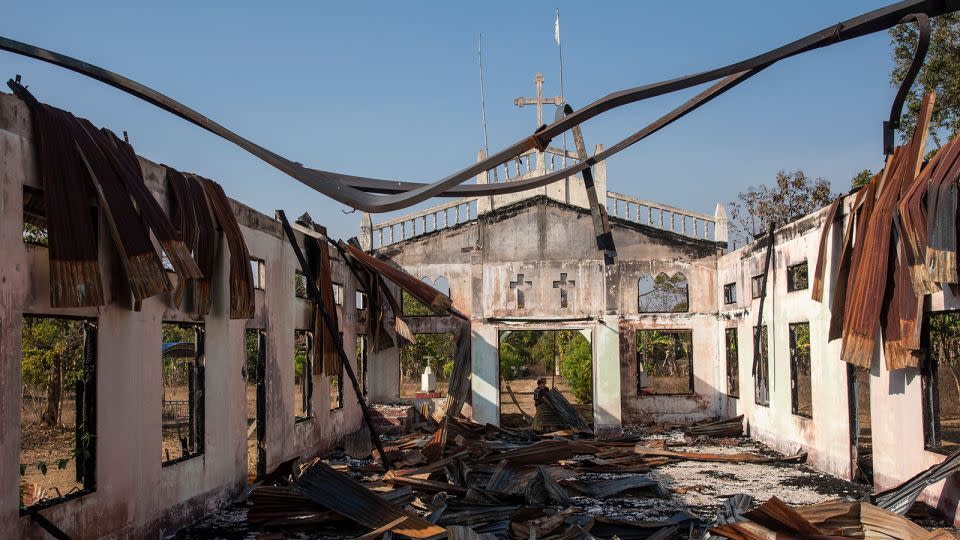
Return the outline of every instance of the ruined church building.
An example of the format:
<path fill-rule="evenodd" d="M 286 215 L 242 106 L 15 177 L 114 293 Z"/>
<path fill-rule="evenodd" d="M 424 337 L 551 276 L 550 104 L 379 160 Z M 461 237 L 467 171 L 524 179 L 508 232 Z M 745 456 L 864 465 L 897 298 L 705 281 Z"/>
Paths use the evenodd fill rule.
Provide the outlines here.
<path fill-rule="evenodd" d="M 841 361 L 841 339 L 831 339 L 831 302 L 812 299 L 815 269 L 822 266 L 823 298 L 831 298 L 841 275 L 843 237 L 857 194 L 844 195 L 835 208 L 824 208 L 775 229 L 773 236 L 730 250 L 726 209 L 719 203 L 712 215 L 642 199 L 642 181 L 634 195 L 608 191 L 606 163 L 601 159 L 588 172 L 521 192 L 459 198 L 384 221 L 362 212 L 355 245 L 367 255 L 448 295 L 451 314 L 405 314 L 410 294 L 386 273 L 358 274 L 322 226 L 302 220 L 291 227 L 297 243 L 332 287 L 326 289 L 351 371 L 357 374 L 366 404 L 440 404 L 443 400 L 406 393 L 395 317 L 400 316 L 412 335 L 450 334 L 458 355 L 468 360 L 463 415 L 477 423 L 499 425 L 509 397 L 503 390 L 500 349 L 505 332 L 573 329 L 589 341 L 592 355 L 592 431 L 603 439 L 620 436 L 627 425 L 698 421 L 742 415 L 748 435 L 788 455 L 806 451 L 808 465 L 842 479 L 871 481 L 876 491 L 893 487 L 940 461 L 959 441 L 956 410 L 955 381 L 938 378 L 935 358 L 921 368 L 889 369 L 878 338 L 866 370 Z M 40 145 L 29 102 L 0 92 L 0 469 L 0 538 L 43 538 L 38 515 L 74 538 L 158 537 L 230 504 L 250 482 L 292 459 L 323 455 L 363 427 L 363 412 L 328 337 L 321 336 L 305 273 L 280 220 L 217 193 L 217 183 L 184 173 L 213 217 L 207 231 L 215 231 L 207 280 L 177 292 L 189 279 L 165 261 L 165 292 L 140 299 L 130 292 L 128 258 L 118 252 L 116 223 L 92 199 L 86 207 L 95 237 L 93 268 L 102 282 L 103 305 L 55 308 L 61 269 L 51 267 L 53 245 L 28 241 L 25 229 L 47 226 L 57 199 L 46 193 L 38 168 Z M 83 374 L 76 386 L 76 427 L 82 458 L 69 471 L 74 488 L 25 511 L 21 460 L 24 331 L 38 317 L 68 321 L 81 331 Z M 475 185 L 508 183 L 545 175 L 580 161 L 584 154 L 545 144 L 475 177 Z M 160 210 L 174 220 L 185 211 L 175 168 L 131 154 Z M 954 477 L 928 487 L 920 498 L 959 524 L 960 487 Z M 960 307 L 953 289 L 945 286 L 922 302 L 922 348 L 929 348 L 927 320 Z M 597 198 L 613 242 L 600 247 L 591 197 Z M 664 339 L 666 354 L 654 359 L 641 354 L 641 340 Z M 182 359 L 184 386 L 169 385 L 168 359 Z M 245 264 L 252 287 L 249 297 L 237 293 L 237 276 Z M 404 304 L 392 307 L 380 299 L 378 282 Z"/>

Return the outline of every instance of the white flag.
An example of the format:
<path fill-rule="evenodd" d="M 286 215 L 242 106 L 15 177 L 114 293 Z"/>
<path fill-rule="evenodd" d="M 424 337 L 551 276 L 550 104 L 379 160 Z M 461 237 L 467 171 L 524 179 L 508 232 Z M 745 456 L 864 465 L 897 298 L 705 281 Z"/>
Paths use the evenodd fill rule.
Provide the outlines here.
<path fill-rule="evenodd" d="M 555 28 L 555 40 L 558 46 L 560 45 L 560 29 L 559 14 L 559 10 L 556 11 Z"/>

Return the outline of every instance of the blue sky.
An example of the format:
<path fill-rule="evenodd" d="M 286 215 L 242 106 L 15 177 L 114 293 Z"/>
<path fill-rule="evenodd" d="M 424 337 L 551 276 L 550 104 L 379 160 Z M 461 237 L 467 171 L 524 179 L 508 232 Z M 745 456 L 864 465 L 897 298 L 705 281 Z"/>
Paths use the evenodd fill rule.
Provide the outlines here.
<path fill-rule="evenodd" d="M 610 92 L 726 64 L 765 51 L 887 2 L 800 2 L 561 2 L 557 3 L 351 2 L 228 2 L 80 3 L 18 2 L 5 6 L 0 31 L 4 36 L 64 53 L 118 72 L 173 97 L 265 147 L 308 166 L 370 176 L 431 182 L 472 162 L 482 145 L 476 37 L 482 31 L 490 148 L 495 150 L 529 134 L 536 125 L 533 108 L 516 109 L 513 98 L 532 95 L 534 73 L 544 72 L 546 95 L 558 93 L 558 58 L 553 36 L 554 8 L 560 8 L 566 99 L 576 108 Z M 780 62 L 676 124 L 609 160 L 608 189 L 711 214 L 717 201 L 731 201 L 747 186 L 771 182 L 777 170 L 798 170 L 831 180 L 835 191 L 846 190 L 854 173 L 882 165 L 881 126 L 896 90 L 888 83 L 892 64 L 888 34 L 884 32 Z M 357 235 L 360 214 L 342 214 L 344 207 L 303 186 L 221 139 L 117 90 L 50 65 L 0 51 L 0 78 L 20 74 L 38 98 L 119 132 L 125 130 L 141 156 L 220 181 L 231 196 L 270 215 L 279 207 L 292 216 L 308 211 L 337 238 Z M 695 89 L 618 109 L 582 126 L 589 146 L 614 143 L 695 93 Z"/>

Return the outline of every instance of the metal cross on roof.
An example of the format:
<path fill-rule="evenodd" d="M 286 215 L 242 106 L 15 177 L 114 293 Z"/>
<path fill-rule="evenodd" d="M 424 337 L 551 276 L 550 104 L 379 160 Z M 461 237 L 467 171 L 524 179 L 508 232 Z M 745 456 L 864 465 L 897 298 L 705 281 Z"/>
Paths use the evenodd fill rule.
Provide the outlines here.
<path fill-rule="evenodd" d="M 514 100 L 514 104 L 519 107 L 527 105 L 536 105 L 537 109 L 537 123 L 536 128 L 539 129 L 543 124 L 542 104 L 552 104 L 559 106 L 563 104 L 563 99 L 559 96 L 544 98 L 542 93 L 542 89 L 544 78 L 540 72 L 535 75 L 536 92 L 537 94 L 535 98 L 531 98 L 519 97 Z"/>

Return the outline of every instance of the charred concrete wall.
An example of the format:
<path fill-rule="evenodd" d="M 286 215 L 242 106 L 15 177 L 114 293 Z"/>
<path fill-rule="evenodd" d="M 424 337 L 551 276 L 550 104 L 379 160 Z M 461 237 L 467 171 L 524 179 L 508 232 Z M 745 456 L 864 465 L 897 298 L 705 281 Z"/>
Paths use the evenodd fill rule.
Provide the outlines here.
<path fill-rule="evenodd" d="M 329 410 L 328 377 L 313 376 L 312 418 L 294 422 L 294 330 L 309 329 L 310 304 L 294 295 L 295 258 L 276 221 L 234 201 L 232 205 L 252 257 L 265 260 L 265 285 L 256 292 L 256 316 L 250 320 L 229 320 L 228 250 L 223 243 L 210 314 L 198 321 L 173 307 L 167 294 L 145 300 L 139 312 L 133 310 L 111 241 L 104 234 L 100 240 L 100 265 L 109 301 L 101 308 L 51 309 L 47 249 L 23 243 L 23 185 L 39 188 L 27 106 L 12 96 L 0 93 L 0 260 L 0 444 L 0 537 L 43 538 L 47 534 L 18 511 L 19 459 L 20 455 L 21 323 L 23 315 L 80 316 L 97 320 L 96 395 L 97 434 L 95 491 L 51 505 L 40 512 L 73 538 L 126 537 L 157 537 L 230 502 L 248 482 L 245 361 L 245 330 L 262 328 L 266 333 L 266 464 L 268 470 L 289 458 L 313 455 L 332 446 L 340 436 L 357 428 L 361 420 L 358 404 L 346 395 L 343 410 Z M 161 467 L 161 323 L 165 321 L 203 322 L 205 332 L 204 449 L 202 455 Z M 344 305 L 340 307 L 340 322 L 350 358 L 363 313 L 354 308 L 354 281 L 342 263 L 334 260 L 334 279 L 345 286 Z M 148 186 L 164 205 L 164 167 L 140 158 Z M 107 231 L 107 224 L 101 221 L 99 231 Z"/>
<path fill-rule="evenodd" d="M 473 374 L 473 412 L 475 421 L 499 423 L 499 334 L 501 330 L 574 328 L 591 331 L 594 357 L 594 413 L 598 432 L 616 432 L 622 423 L 646 419 L 700 419 L 718 414 L 719 396 L 715 385 L 716 331 L 716 244 L 613 218 L 613 233 L 619 254 L 614 264 L 606 265 L 597 247 L 589 211 L 545 197 L 534 197 L 483 214 L 475 221 L 430 233 L 377 250 L 378 255 L 418 277 L 447 278 L 455 308 L 471 315 Z M 641 396 L 637 394 L 636 354 L 631 335 L 639 328 L 691 329 L 695 337 L 695 394 L 678 396 Z M 688 312 L 673 314 L 641 314 L 638 303 L 638 281 L 643 274 L 683 273 L 688 282 Z M 443 331 L 450 324 L 437 318 L 407 318 L 415 332 Z"/>
<path fill-rule="evenodd" d="M 787 291 L 787 267 L 807 260 L 811 283 L 817 262 L 821 232 L 826 213 L 823 209 L 778 229 L 763 317 L 769 335 L 770 387 L 770 406 L 757 405 L 754 400 L 753 353 L 752 330 L 756 324 L 759 300 L 751 298 L 751 278 L 762 273 L 766 242 L 761 240 L 721 257 L 719 261 L 717 298 L 720 305 L 719 362 L 724 365 L 723 330 L 734 327 L 738 334 L 740 398 L 730 398 L 725 376 L 720 375 L 718 387 L 723 389 L 722 408 L 727 415 L 745 414 L 752 436 L 784 452 L 794 452 L 801 448 L 808 450 L 810 465 L 835 475 L 850 478 L 855 469 L 852 462 L 851 410 L 848 394 L 847 365 L 840 360 L 841 340 L 829 341 L 830 311 L 828 301 L 822 304 L 811 299 L 811 290 Z M 923 470 L 943 460 L 945 455 L 926 449 L 924 435 L 920 372 L 914 368 L 888 371 L 878 339 L 869 376 L 874 488 L 878 491 L 894 487 Z M 812 418 L 794 415 L 791 406 L 791 387 L 789 325 L 798 322 L 810 322 Z M 960 486 L 955 478 L 927 488 L 922 496 L 923 500 L 956 521 Z M 834 224 L 827 242 L 824 299 L 830 299 L 836 284 L 843 227 Z M 960 300 L 946 290 L 930 296 L 924 307 L 925 312 L 960 308 Z M 723 284 L 736 283 L 737 303 L 723 305 Z M 853 197 L 848 195 L 843 203 L 844 227 Z"/>

